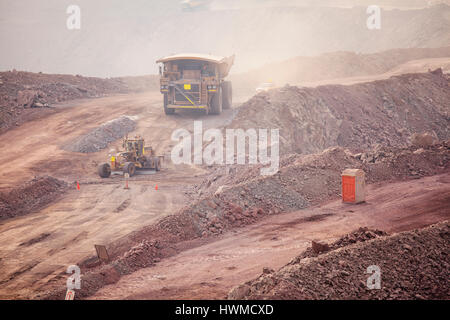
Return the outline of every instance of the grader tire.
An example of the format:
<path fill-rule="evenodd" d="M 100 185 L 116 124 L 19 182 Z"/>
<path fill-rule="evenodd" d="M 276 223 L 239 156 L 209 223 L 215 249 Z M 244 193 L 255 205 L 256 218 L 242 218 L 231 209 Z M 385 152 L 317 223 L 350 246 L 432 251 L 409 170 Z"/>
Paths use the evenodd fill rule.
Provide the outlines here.
<path fill-rule="evenodd" d="M 111 174 L 111 168 L 109 164 L 107 163 L 103 163 L 98 166 L 98 173 L 101 178 L 108 178 Z"/>
<path fill-rule="evenodd" d="M 125 174 L 128 173 L 130 177 L 134 176 L 135 172 L 136 172 L 136 168 L 134 163 L 130 162 L 126 162 L 124 165 L 123 169 L 123 173 Z"/>

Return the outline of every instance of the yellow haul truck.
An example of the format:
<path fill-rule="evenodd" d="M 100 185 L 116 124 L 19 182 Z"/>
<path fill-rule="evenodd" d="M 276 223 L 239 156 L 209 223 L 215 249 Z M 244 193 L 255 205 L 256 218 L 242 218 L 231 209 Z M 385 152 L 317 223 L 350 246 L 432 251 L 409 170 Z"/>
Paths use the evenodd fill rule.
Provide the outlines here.
<path fill-rule="evenodd" d="M 200 109 L 204 110 L 206 114 L 220 114 L 222 110 L 230 108 L 232 104 L 232 86 L 230 81 L 223 80 L 228 74 L 234 61 L 234 55 L 227 58 L 200 54 L 177 54 L 157 60 L 157 63 L 163 64 L 159 66 L 160 80 L 160 90 L 164 97 L 164 110 L 166 114 L 173 114 L 176 109 Z"/>

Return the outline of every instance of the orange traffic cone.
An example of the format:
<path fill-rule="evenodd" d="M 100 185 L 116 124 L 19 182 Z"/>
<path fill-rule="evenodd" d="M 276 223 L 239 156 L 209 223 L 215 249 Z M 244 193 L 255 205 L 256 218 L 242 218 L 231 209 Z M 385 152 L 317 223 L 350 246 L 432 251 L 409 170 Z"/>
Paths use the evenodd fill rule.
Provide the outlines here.
<path fill-rule="evenodd" d="M 77 190 L 80 190 L 80 186 L 78 180 L 77 183 Z"/>
<path fill-rule="evenodd" d="M 158 190 L 158 185 L 156 185 L 155 188 L 155 190 Z"/>

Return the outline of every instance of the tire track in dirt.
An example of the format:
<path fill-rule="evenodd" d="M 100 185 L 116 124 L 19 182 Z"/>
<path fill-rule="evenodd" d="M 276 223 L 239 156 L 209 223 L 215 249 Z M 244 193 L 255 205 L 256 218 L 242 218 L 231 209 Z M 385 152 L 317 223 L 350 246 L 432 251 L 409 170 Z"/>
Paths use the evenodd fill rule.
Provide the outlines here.
<path fill-rule="evenodd" d="M 309 246 L 312 240 L 331 242 L 359 227 L 365 227 L 384 230 L 390 233 L 405 230 L 405 225 L 397 219 L 401 218 L 414 223 L 407 226 L 408 230 L 423 227 L 449 218 L 449 203 L 442 197 L 439 202 L 442 209 L 431 217 L 418 214 L 422 207 L 426 207 L 435 201 L 435 196 L 450 191 L 450 184 L 441 181 L 450 177 L 446 174 L 401 182 L 385 183 L 369 186 L 366 205 L 354 205 L 344 204 L 339 200 L 299 211 L 272 216 L 253 225 L 230 232 L 207 244 L 182 252 L 175 256 L 162 260 L 151 267 L 139 270 L 132 274 L 123 277 L 115 284 L 105 286 L 89 299 L 224 299 L 231 288 L 261 274 L 264 267 L 276 269 L 284 265 Z M 423 198 L 416 198 L 416 192 L 423 194 Z M 286 226 L 283 232 L 279 231 L 280 226 Z M 410 209 L 404 210 L 407 204 Z"/>
<path fill-rule="evenodd" d="M 189 191 L 192 185 L 201 179 L 204 169 L 186 166 L 181 170 L 174 168 L 168 160 L 163 163 L 163 168 L 158 174 L 132 177 L 129 182 L 130 190 L 124 190 L 122 178 L 116 177 L 106 180 L 97 177 L 95 166 L 107 157 L 108 149 L 93 154 L 80 154 L 63 151 L 60 146 L 107 120 L 124 115 L 138 116 L 136 132 L 146 138 L 146 144 L 154 147 L 157 153 L 170 154 L 172 130 L 191 127 L 194 119 L 205 119 L 205 115 L 182 112 L 170 118 L 164 115 L 160 92 L 121 95 L 93 100 L 66 103 L 59 111 L 45 118 L 45 135 L 42 130 L 42 120 L 29 122 L 2 135 L 2 138 L 16 141 L 8 154 L 0 154 L 0 161 L 8 162 L 14 157 L 16 166 L 2 166 L 0 173 L 0 187 L 9 187 L 37 172 L 51 174 L 70 183 L 70 191 L 59 200 L 41 211 L 8 221 L 0 224 L 0 241 L 4 244 L 1 248 L 0 280 L 4 284 L 0 290 L 0 297 L 24 297 L 44 285 L 62 278 L 67 267 L 95 254 L 94 244 L 107 244 L 179 209 L 190 200 Z M 110 148 L 118 148 L 121 141 L 110 143 Z M 81 189 L 77 191 L 73 181 L 79 181 Z M 219 125 L 223 118 L 216 117 L 212 120 Z M 43 234 L 49 234 L 44 239 Z"/>

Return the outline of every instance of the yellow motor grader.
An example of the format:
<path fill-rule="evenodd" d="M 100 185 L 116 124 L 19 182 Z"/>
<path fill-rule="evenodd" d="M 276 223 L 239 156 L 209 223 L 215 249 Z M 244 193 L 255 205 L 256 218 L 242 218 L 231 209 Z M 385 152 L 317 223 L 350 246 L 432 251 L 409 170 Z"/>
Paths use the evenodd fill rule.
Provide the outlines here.
<path fill-rule="evenodd" d="M 145 147 L 144 140 L 141 136 L 137 136 L 133 139 L 129 139 L 127 136 L 123 141 L 122 147 L 125 151 L 119 152 L 111 156 L 109 163 L 103 163 L 98 166 L 98 173 L 100 177 L 107 178 L 110 176 L 112 171 L 121 171 L 125 174 L 129 174 L 130 177 L 134 175 L 137 169 L 154 169 L 155 171 L 159 171 L 161 167 L 161 156 L 156 156 L 152 147 Z"/>

